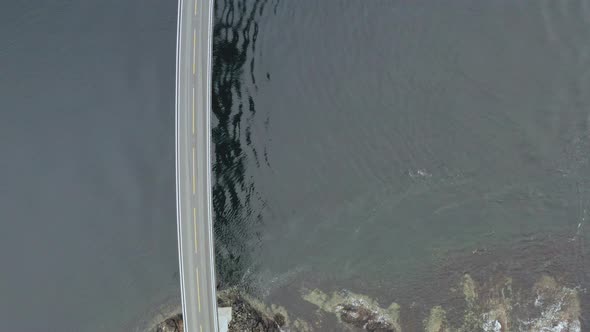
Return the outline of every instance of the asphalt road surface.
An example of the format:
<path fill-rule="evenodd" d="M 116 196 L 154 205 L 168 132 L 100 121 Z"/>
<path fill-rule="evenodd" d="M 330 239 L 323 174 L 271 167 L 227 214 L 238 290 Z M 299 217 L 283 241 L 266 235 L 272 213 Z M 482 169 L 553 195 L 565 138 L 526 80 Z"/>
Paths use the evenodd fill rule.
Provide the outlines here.
<path fill-rule="evenodd" d="M 210 130 L 211 82 L 212 14 L 213 0 L 179 0 L 177 43 L 176 88 L 176 157 L 177 219 L 180 265 L 182 301 L 185 331 L 218 331 L 218 325 L 216 299 L 212 221 L 210 170 Z"/>

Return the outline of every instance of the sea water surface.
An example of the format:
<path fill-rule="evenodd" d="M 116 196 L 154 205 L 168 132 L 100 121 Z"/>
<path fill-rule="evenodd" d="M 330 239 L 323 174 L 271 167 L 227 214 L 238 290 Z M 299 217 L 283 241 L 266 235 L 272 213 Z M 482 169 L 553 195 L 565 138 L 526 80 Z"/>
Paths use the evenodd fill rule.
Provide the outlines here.
<path fill-rule="evenodd" d="M 180 303 L 177 256 L 174 183 L 174 86 L 177 4 L 173 1 L 85 1 L 51 0 L 47 1 L 10 1 L 0 3 L 0 142 L 2 179 L 0 183 L 0 319 L 2 331 L 128 331 L 148 314 L 165 303 Z"/>
<path fill-rule="evenodd" d="M 536 248 L 583 240 L 588 227 L 590 120 L 590 5 L 584 1 L 557 2 L 551 1 L 445 1 L 218 1 L 215 26 L 214 111 L 218 121 L 212 137 L 216 148 L 214 197 L 218 251 L 217 261 L 223 282 L 242 285 L 264 298 L 289 306 L 284 290 L 330 284 L 377 296 L 386 303 L 413 290 L 415 297 L 438 287 L 434 271 L 455 253 L 510 252 L 517 249 L 524 257 L 514 274 L 541 269 L 545 258 Z M 577 247 L 564 261 L 577 283 L 585 283 L 588 267 L 581 263 L 586 251 Z M 465 264 L 450 271 L 459 275 L 477 268 Z"/>
<path fill-rule="evenodd" d="M 468 2 L 219 0 L 215 8 L 213 101 L 214 197 L 218 276 L 221 286 L 239 285 L 260 298 L 299 310 L 290 298 L 305 286 L 342 287 L 387 301 L 406 297 L 408 303 L 438 287 L 436 269 L 456 253 L 508 252 L 516 247 L 527 260 L 511 272 L 525 274 L 545 262 L 536 246 L 583 242 L 587 229 L 589 159 L 590 9 L 586 1 Z M 46 2 L 23 1 L 0 5 L 0 62 L 2 157 L 0 257 L 0 320 L 6 330 L 45 331 L 126 331 L 163 304 L 179 302 L 174 190 L 173 97 L 176 6 L 175 2 L 54 0 Z M 588 271 L 583 244 L 562 255 L 575 283 L 585 285 Z M 471 264 L 449 264 L 451 273 L 471 272 L 480 267 L 471 260 Z"/>

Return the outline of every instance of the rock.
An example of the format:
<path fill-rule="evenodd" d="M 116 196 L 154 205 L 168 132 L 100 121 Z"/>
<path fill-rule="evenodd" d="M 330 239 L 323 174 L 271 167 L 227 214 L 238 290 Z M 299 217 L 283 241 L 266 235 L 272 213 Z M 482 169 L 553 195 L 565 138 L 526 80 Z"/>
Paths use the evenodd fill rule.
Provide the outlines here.
<path fill-rule="evenodd" d="M 280 327 L 284 326 L 286 322 L 285 321 L 285 317 L 280 313 L 276 313 L 274 316 L 274 320 L 277 324 Z"/>
<path fill-rule="evenodd" d="M 156 327 L 156 332 L 183 332 L 183 325 L 182 314 L 177 314 L 167 319 Z"/>
<path fill-rule="evenodd" d="M 472 306 L 476 305 L 478 298 L 477 287 L 475 282 L 472 277 L 468 274 L 465 274 L 461 283 L 465 300 L 467 302 L 468 306 Z"/>
<path fill-rule="evenodd" d="M 482 330 L 485 332 L 503 332 L 511 330 L 512 322 L 511 316 L 513 309 L 512 304 L 513 300 L 511 297 L 513 292 L 512 289 L 512 278 L 502 278 L 488 286 L 487 294 L 494 294 L 483 301 L 481 307 L 484 312 L 482 315 Z"/>
<path fill-rule="evenodd" d="M 368 331 L 395 331 L 393 325 L 383 317 L 380 317 L 378 312 L 370 309 L 363 303 L 359 301 L 345 304 L 337 308 L 340 314 L 341 320 L 356 327 L 362 328 Z"/>
<path fill-rule="evenodd" d="M 250 298 L 246 296 L 236 289 L 231 289 L 218 293 L 218 305 L 226 307 L 232 306 L 232 318 L 228 330 L 231 332 L 235 331 L 270 332 L 280 332 L 280 324 L 273 319 L 273 315 L 269 314 L 266 310 L 260 310 L 260 305 Z M 282 322 L 284 325 L 284 316 Z"/>
<path fill-rule="evenodd" d="M 280 331 L 285 332 L 293 331 L 302 332 L 311 331 L 308 323 L 300 319 L 291 320 L 285 308 L 273 304 L 269 306 L 235 288 L 232 288 L 218 292 L 218 306 L 232 307 L 232 319 L 229 326 L 229 332 L 240 332 L 244 331 L 261 332 L 265 331 L 274 332 Z"/>
<path fill-rule="evenodd" d="M 465 275 L 461 281 L 466 305 L 466 309 L 462 325 L 456 331 L 463 332 L 478 330 L 486 332 L 526 331 L 534 332 L 538 331 L 557 332 L 577 332 L 581 331 L 580 317 L 581 313 L 579 296 L 576 290 L 558 284 L 554 278 L 547 276 L 542 276 L 535 284 L 531 290 L 522 289 L 516 292 L 512 288 L 512 278 L 500 278 L 483 286 L 479 286 L 469 275 Z M 437 318 L 440 314 L 431 314 L 432 318 L 428 321 L 435 329 L 427 331 L 437 331 Z"/>
<path fill-rule="evenodd" d="M 423 321 L 423 327 L 425 332 L 471 332 L 475 331 L 492 332 L 524 331 L 533 332 L 541 331 L 554 332 L 581 332 L 581 310 L 579 296 L 577 290 L 558 283 L 554 278 L 543 276 L 530 288 L 513 289 L 512 278 L 498 275 L 479 285 L 468 273 L 459 280 L 456 290 L 462 289 L 464 303 L 462 316 L 455 308 L 451 308 L 455 312 L 454 321 L 449 321 L 445 309 L 440 304 L 431 308 L 428 316 Z M 327 294 L 317 289 L 304 291 L 303 299 L 317 306 L 319 311 L 331 313 L 344 325 L 366 331 L 402 331 L 399 316 L 400 306 L 394 303 L 387 309 L 381 308 L 375 300 L 346 290 Z"/>
<path fill-rule="evenodd" d="M 564 332 L 581 332 L 581 326 L 580 318 L 581 312 L 580 302 L 577 290 L 563 286 L 558 284 L 554 278 L 548 276 L 544 276 L 533 286 L 533 291 L 536 296 L 533 302 L 533 306 L 538 309 L 537 314 L 527 320 L 521 321 L 522 330 L 533 331 Z"/>
<path fill-rule="evenodd" d="M 268 306 L 236 289 L 234 288 L 217 292 L 218 307 L 232 307 L 232 319 L 229 325 L 228 332 L 240 332 L 244 331 L 253 332 L 287 332 L 291 331 L 306 332 L 311 330 L 308 323 L 300 319 L 295 319 L 292 323 L 284 307 L 274 305 Z M 157 332 L 182 332 L 182 314 L 176 314 L 159 324 L 155 330 Z"/>
<path fill-rule="evenodd" d="M 377 302 L 365 296 L 357 294 L 344 290 L 339 292 L 334 292 L 330 297 L 318 289 L 304 293 L 303 299 L 317 306 L 322 310 L 335 314 L 339 320 L 345 324 L 362 329 L 366 331 L 383 332 L 398 332 L 402 330 L 399 323 L 399 306 L 394 303 L 388 308 L 384 309 L 379 306 Z"/>
<path fill-rule="evenodd" d="M 424 321 L 424 328 L 425 332 L 450 332 L 450 329 L 448 327 L 448 323 L 446 317 L 446 313 L 441 306 L 434 306 L 430 311 L 429 317 Z"/>
<path fill-rule="evenodd" d="M 464 274 L 453 286 L 453 293 L 462 295 L 455 299 L 448 311 L 441 305 L 434 305 L 422 320 L 418 318 L 418 326 L 422 323 L 424 332 L 505 332 L 512 331 L 535 332 L 539 331 L 556 332 L 581 332 L 581 305 L 578 290 L 564 285 L 552 277 L 543 275 L 533 285 L 514 287 L 512 279 L 500 274 L 483 281 L 477 281 L 468 274 Z M 381 307 L 377 301 L 366 296 L 343 290 L 327 294 L 318 289 L 310 290 L 303 289 L 301 298 L 317 307 L 317 317 L 320 321 L 328 313 L 334 315 L 333 324 L 341 325 L 329 327 L 340 330 L 359 330 L 375 332 L 401 332 L 400 307 L 397 303 L 393 303 L 387 308 Z M 307 332 L 322 329 L 312 320 L 313 326 L 304 320 L 292 318 L 282 306 L 268 305 L 236 289 L 231 289 L 218 292 L 218 305 L 225 307 L 232 307 L 233 316 L 229 326 L 229 331 L 276 332 Z M 181 314 L 176 314 L 157 325 L 156 332 L 183 332 L 182 318 Z"/>

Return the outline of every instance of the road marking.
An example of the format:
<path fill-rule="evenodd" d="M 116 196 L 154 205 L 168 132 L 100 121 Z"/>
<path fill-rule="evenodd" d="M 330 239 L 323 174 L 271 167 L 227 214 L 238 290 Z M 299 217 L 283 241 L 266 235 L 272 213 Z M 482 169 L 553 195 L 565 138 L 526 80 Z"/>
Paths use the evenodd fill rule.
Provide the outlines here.
<path fill-rule="evenodd" d="M 196 187 L 195 170 L 196 167 L 195 162 L 195 149 L 193 146 L 192 151 L 192 191 L 194 195 L 196 191 Z"/>
<path fill-rule="evenodd" d="M 195 74 L 195 70 L 196 68 L 195 64 L 196 48 L 196 29 L 194 29 L 193 38 L 193 75 Z"/>
<path fill-rule="evenodd" d="M 193 86 L 192 93 L 192 132 L 194 136 L 195 130 L 195 96 L 194 98 L 195 90 Z"/>
<path fill-rule="evenodd" d="M 199 275 L 199 271 L 197 266 L 196 270 L 197 280 L 197 288 L 198 306 L 198 311 L 201 312 L 201 308 L 200 291 Z"/>
<path fill-rule="evenodd" d="M 198 241 L 197 237 L 197 233 L 196 216 L 196 208 L 193 208 L 193 215 L 194 233 L 195 251 L 196 255 L 198 252 L 198 248 L 197 241 Z"/>
<path fill-rule="evenodd" d="M 194 5 L 194 16 L 196 16 L 197 10 L 197 0 L 195 0 Z"/>
<path fill-rule="evenodd" d="M 203 330 L 201 324 L 200 327 L 200 332 L 204 331 Z"/>

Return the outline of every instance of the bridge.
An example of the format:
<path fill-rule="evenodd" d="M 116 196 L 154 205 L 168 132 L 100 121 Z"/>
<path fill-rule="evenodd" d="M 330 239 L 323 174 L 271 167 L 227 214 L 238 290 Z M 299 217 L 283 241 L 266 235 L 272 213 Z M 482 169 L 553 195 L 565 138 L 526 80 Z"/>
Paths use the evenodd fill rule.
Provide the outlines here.
<path fill-rule="evenodd" d="M 211 192 L 210 131 L 212 31 L 213 0 L 179 0 L 178 9 L 177 38 L 175 127 L 176 135 L 176 189 L 178 241 L 182 306 L 185 331 L 210 332 L 219 330 L 217 310 L 213 236 Z"/>

